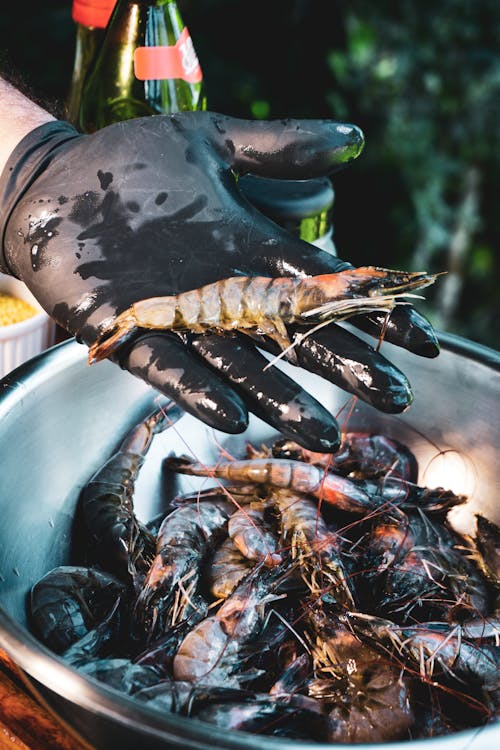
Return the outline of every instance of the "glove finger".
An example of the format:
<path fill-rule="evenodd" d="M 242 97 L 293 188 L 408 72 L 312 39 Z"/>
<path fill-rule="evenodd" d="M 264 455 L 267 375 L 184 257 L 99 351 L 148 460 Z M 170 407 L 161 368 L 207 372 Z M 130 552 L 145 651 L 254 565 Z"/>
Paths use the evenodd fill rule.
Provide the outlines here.
<path fill-rule="evenodd" d="M 396 345 L 420 356 L 431 358 L 438 356 L 440 349 L 438 338 L 430 322 L 411 305 L 397 305 L 389 316 L 382 314 L 373 313 L 354 317 L 349 320 L 351 324 L 363 331 L 377 338 L 383 333 L 383 340 Z"/>
<path fill-rule="evenodd" d="M 341 437 L 339 427 L 332 413 L 278 368 L 272 366 L 264 372 L 264 367 L 270 363 L 250 342 L 238 337 L 226 337 L 209 334 L 191 338 L 192 349 L 209 364 L 222 374 L 241 396 L 249 410 L 257 416 L 281 432 L 284 436 L 294 440 L 310 450 L 321 452 L 332 452 L 338 449 Z"/>
<path fill-rule="evenodd" d="M 359 156 L 364 146 L 364 135 L 358 126 L 348 123 L 340 123 L 329 120 L 300 120 L 294 119 L 270 121 L 246 120 L 218 115 L 213 115 L 217 143 L 220 144 L 222 132 L 229 161 L 236 170 L 241 173 L 249 172 L 264 177 L 271 177 L 283 179 L 306 179 L 328 175 L 342 167 Z"/>
<path fill-rule="evenodd" d="M 332 324 L 304 339 L 295 348 L 298 365 L 323 378 L 381 411 L 387 413 L 400 413 L 410 406 L 414 398 L 409 381 L 401 371 L 368 344 L 364 342 L 340 326 Z M 259 339 L 259 345 L 269 353 L 280 354 L 276 345 L 267 339 Z"/>
<path fill-rule="evenodd" d="M 382 355 L 340 326 L 330 326 L 308 338 L 297 349 L 298 364 L 319 375 L 385 413 L 401 413 L 409 407 L 414 399 L 409 381 L 403 373 Z"/>
<path fill-rule="evenodd" d="M 180 338 L 162 334 L 148 333 L 136 339 L 128 349 L 120 352 L 119 365 L 141 379 L 182 406 L 186 411 L 214 429 L 233 434 L 244 432 L 248 424 L 248 414 L 245 404 L 235 390 L 197 358 L 191 354 Z"/>

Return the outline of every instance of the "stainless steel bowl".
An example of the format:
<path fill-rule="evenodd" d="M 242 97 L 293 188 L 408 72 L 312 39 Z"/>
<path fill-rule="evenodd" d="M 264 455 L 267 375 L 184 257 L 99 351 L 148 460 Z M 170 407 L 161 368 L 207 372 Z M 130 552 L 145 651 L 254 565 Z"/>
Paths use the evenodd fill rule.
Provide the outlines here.
<path fill-rule="evenodd" d="M 15 659 L 33 686 L 56 712 L 88 742 L 100 750 L 189 748 L 208 749 L 283 750 L 317 748 L 317 744 L 262 737 L 239 732 L 223 732 L 196 720 L 156 713 L 75 672 L 40 644 L 27 630 L 26 595 L 32 584 L 52 567 L 70 562 L 72 522 L 79 491 L 95 469 L 114 450 L 121 435 L 152 408 L 155 394 L 138 380 L 108 362 L 87 367 L 85 347 L 68 340 L 31 360 L 0 381 L 0 445 L 1 467 L 0 500 L 0 646 Z M 442 353 L 435 361 L 417 357 L 386 344 L 383 352 L 409 376 L 415 393 L 414 403 L 404 415 L 386 416 L 358 402 L 349 425 L 384 432 L 406 442 L 416 454 L 420 465 L 420 481 L 430 486 L 444 486 L 469 495 L 469 503 L 456 511 L 455 522 L 460 529 L 470 527 L 476 510 L 500 524 L 500 492 L 497 454 L 500 443 L 499 397 L 500 393 L 500 354 L 451 335 L 441 335 Z M 221 444 L 234 454 L 241 450 L 247 438 L 259 443 L 274 436 L 270 428 L 255 417 L 244 435 L 232 436 L 214 432 L 186 414 L 170 431 L 156 437 L 137 485 L 136 508 L 141 519 L 151 518 L 161 509 L 163 493 L 193 489 L 200 480 L 183 477 L 175 487 L 164 487 L 160 474 L 161 459 L 169 452 L 192 452 L 205 462 L 215 458 Z M 500 725 L 496 724 L 442 738 L 390 744 L 392 750 L 458 750 L 496 750 L 500 745 Z M 292 374 L 336 413 L 347 402 L 346 394 L 316 377 L 294 369 Z M 363 747 L 378 750 L 389 745 L 371 744 Z"/>

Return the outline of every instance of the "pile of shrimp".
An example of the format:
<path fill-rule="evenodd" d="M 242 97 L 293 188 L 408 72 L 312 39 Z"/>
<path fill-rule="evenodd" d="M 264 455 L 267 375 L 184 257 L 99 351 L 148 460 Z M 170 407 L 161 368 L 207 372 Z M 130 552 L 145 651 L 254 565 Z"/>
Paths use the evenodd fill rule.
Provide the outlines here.
<path fill-rule="evenodd" d="M 311 453 L 288 439 L 261 446 L 248 445 L 244 457 L 225 457 L 209 467 L 185 455 L 164 458 L 165 471 L 210 478 L 212 484 L 196 492 L 177 495 L 162 515 L 143 523 L 135 517 L 134 485 L 155 434 L 171 426 L 182 414 L 176 406 L 163 404 L 127 434 L 115 454 L 92 476 L 80 495 L 75 531 L 83 545 L 83 557 L 73 564 L 52 569 L 30 589 L 30 616 L 34 634 L 75 669 L 156 710 L 194 717 L 224 729 L 317 742 L 369 743 L 440 736 L 497 721 L 500 707 L 499 644 L 500 530 L 480 514 L 472 535 L 458 534 L 448 521 L 448 511 L 467 499 L 443 488 L 431 489 L 418 484 L 418 463 L 408 447 L 384 435 L 346 432 L 335 454 Z"/>

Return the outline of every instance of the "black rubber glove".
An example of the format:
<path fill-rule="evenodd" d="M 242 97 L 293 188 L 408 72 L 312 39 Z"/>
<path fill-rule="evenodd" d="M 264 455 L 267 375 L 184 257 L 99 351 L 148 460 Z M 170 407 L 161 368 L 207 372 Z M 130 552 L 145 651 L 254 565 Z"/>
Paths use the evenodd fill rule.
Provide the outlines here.
<path fill-rule="evenodd" d="M 0 179 L 1 234 L 3 250 L 0 269 L 21 278 L 55 321 L 88 345 L 95 341 L 100 325 L 139 299 L 183 292 L 231 275 L 302 275 L 337 271 L 349 265 L 284 231 L 254 208 L 239 191 L 235 175 L 251 172 L 264 177 L 304 179 L 330 174 L 358 156 L 363 146 L 363 135 L 356 126 L 323 120 L 247 121 L 207 112 L 192 112 L 166 116 L 155 116 L 117 123 L 90 135 L 82 135 L 66 122 L 54 121 L 32 131 L 15 149 Z M 312 450 L 335 451 L 340 437 L 334 416 L 276 367 L 262 371 L 267 361 L 247 337 L 210 335 L 191 337 L 168 333 L 142 332 L 116 355 L 120 365 L 181 404 L 185 409 L 216 429 L 236 434 L 246 427 L 249 410 Z M 410 386 L 404 375 L 370 347 L 338 326 L 332 325 L 306 340 L 297 352 L 300 364 L 386 412 L 402 412 L 412 400 Z M 435 336 L 428 322 L 408 307 L 390 331 L 391 340 L 429 357 L 438 352 Z"/>

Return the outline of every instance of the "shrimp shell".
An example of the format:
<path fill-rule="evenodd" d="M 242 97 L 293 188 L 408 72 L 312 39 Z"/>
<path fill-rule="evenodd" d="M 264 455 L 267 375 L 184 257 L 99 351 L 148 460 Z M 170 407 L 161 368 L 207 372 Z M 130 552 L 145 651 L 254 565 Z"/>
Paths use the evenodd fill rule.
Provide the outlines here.
<path fill-rule="evenodd" d="M 208 573 L 209 584 L 211 593 L 216 600 L 223 600 L 227 598 L 237 585 L 250 570 L 252 567 L 252 562 L 241 553 L 239 549 L 234 545 L 233 540 L 227 537 L 219 546 L 215 551 L 213 557 Z"/>
<path fill-rule="evenodd" d="M 277 541 L 274 535 L 266 527 L 264 517 L 264 505 L 238 509 L 231 516 L 228 523 L 228 534 L 236 546 L 245 557 L 254 562 L 262 562 L 269 567 L 279 564 L 283 559 L 277 548 Z"/>
<path fill-rule="evenodd" d="M 109 356 L 138 328 L 203 333 L 209 331 L 237 331 L 252 334 L 267 335 L 277 343 L 283 351 L 291 347 L 285 324 L 317 324 L 325 321 L 342 320 L 359 313 L 393 309 L 398 299 L 414 289 L 422 288 L 435 282 L 437 276 L 423 272 L 405 272 L 370 266 L 302 278 L 286 277 L 236 276 L 220 280 L 193 290 L 170 296 L 153 297 L 137 301 L 111 321 L 104 324 L 95 343 L 89 349 L 89 365 Z"/>
<path fill-rule="evenodd" d="M 258 636 L 264 621 L 266 605 L 282 597 L 275 592 L 279 582 L 285 577 L 288 564 L 269 568 L 264 568 L 260 576 L 255 575 L 260 569 L 259 565 L 243 579 L 214 615 L 207 617 L 200 622 L 189 632 L 181 643 L 173 663 L 173 672 L 175 680 L 199 681 L 206 685 L 221 684 L 232 687 L 237 687 L 256 676 L 253 672 L 240 673 L 237 668 L 241 665 L 241 655 L 244 647 Z"/>
<path fill-rule="evenodd" d="M 93 475 L 81 491 L 79 505 L 89 546 L 91 562 L 99 564 L 105 569 L 127 580 L 131 578 L 133 583 L 139 587 L 154 555 L 154 539 L 151 533 L 136 517 L 134 510 L 134 499 L 135 485 L 155 435 L 166 430 L 185 413 L 174 403 L 166 400 L 141 422 L 135 425 L 123 438 L 119 447 Z"/>
<path fill-rule="evenodd" d="M 227 522 L 233 508 L 230 502 L 219 498 L 177 508 L 166 516 L 160 527 L 157 538 L 157 551 L 136 601 L 135 618 L 139 633 L 141 629 L 149 638 L 162 634 L 191 614 L 193 607 L 203 613 L 204 607 L 197 592 L 202 564 L 209 547 L 225 534 L 227 529 Z M 181 601 L 180 605 L 177 600 L 180 595 Z"/>
<path fill-rule="evenodd" d="M 327 585 L 332 588 L 334 597 L 340 604 L 353 607 L 355 603 L 354 589 L 345 569 L 336 535 L 329 530 L 316 504 L 308 498 L 280 490 L 273 493 L 273 499 L 280 512 L 283 544 L 290 544 L 293 556 L 299 558 L 302 575 L 311 591 L 316 593 Z"/>
<path fill-rule="evenodd" d="M 356 634 L 363 636 L 378 649 L 386 652 L 391 648 L 410 666 L 420 671 L 422 677 L 434 677 L 435 671 L 457 680 L 479 685 L 490 691 L 500 691 L 500 649 L 493 643 L 483 643 L 479 640 L 462 638 L 460 626 L 453 626 L 446 623 L 420 623 L 414 626 L 399 626 L 391 621 L 358 612 L 350 612 L 347 616 Z"/>

